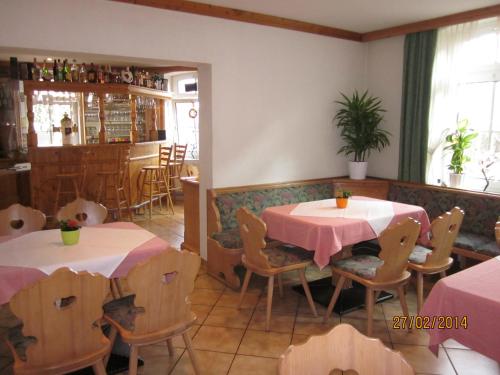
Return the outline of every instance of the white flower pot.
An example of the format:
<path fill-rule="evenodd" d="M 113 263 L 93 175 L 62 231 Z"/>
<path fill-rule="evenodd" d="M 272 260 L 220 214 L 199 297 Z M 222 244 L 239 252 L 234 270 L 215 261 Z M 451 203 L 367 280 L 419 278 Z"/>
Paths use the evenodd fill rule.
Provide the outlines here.
<path fill-rule="evenodd" d="M 351 179 L 358 180 L 362 180 L 366 178 L 367 169 L 368 163 L 366 162 L 349 162 L 349 176 Z"/>
<path fill-rule="evenodd" d="M 463 174 L 450 173 L 450 187 L 457 188 L 458 188 L 462 185 L 463 175 Z"/>

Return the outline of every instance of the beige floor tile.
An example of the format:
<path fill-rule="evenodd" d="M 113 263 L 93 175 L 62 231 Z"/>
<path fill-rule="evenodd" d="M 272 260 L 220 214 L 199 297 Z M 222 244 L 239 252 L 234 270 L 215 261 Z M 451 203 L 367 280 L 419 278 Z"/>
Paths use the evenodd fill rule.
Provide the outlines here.
<path fill-rule="evenodd" d="M 298 303 L 299 299 L 299 295 L 292 290 L 286 290 L 283 297 L 279 297 L 279 293 L 277 288 L 275 288 L 273 296 L 272 307 L 272 311 L 279 313 L 291 313 L 295 314 L 297 310 Z M 267 310 L 267 290 L 262 293 L 260 300 L 257 305 L 258 310 Z"/>
<path fill-rule="evenodd" d="M 292 337 L 292 341 L 291 344 L 295 345 L 299 345 L 305 343 L 310 336 L 308 335 L 298 334 L 294 333 Z"/>
<path fill-rule="evenodd" d="M 414 369 L 416 373 L 447 375 L 455 375 L 455 372 L 443 348 L 439 349 L 439 355 L 437 358 L 427 347 L 421 346 L 395 344 L 394 349 L 401 352 L 406 359 Z"/>
<path fill-rule="evenodd" d="M 500 375 L 500 364 L 492 359 L 481 354 L 471 350 L 455 349 L 446 348 L 446 351 L 458 374 L 459 375 Z"/>
<path fill-rule="evenodd" d="M 292 335 L 288 333 L 282 333 L 270 332 L 247 330 L 245 334 L 238 350 L 238 354 L 258 356 L 277 358 L 283 353 L 290 344 Z"/>
<path fill-rule="evenodd" d="M 227 307 L 236 308 L 238 304 L 240 296 L 239 293 L 226 289 L 218 301 L 216 305 L 218 307 Z M 260 290 L 253 290 L 251 291 L 247 291 L 244 298 L 241 308 L 254 308 L 257 304 L 259 300 L 260 296 Z"/>
<path fill-rule="evenodd" d="M 203 350 L 231 353 L 236 353 L 237 350 L 245 331 L 242 329 L 219 327 L 202 326 L 194 337 L 193 344 L 194 348 Z"/>
<path fill-rule="evenodd" d="M 195 283 L 195 288 L 200 289 L 206 289 L 219 290 L 221 291 L 225 289 L 225 288 L 224 284 L 207 274 L 202 274 L 197 277 Z"/>
<path fill-rule="evenodd" d="M 392 344 L 422 345 L 427 346 L 429 342 L 429 337 L 428 333 L 424 330 L 420 329 L 411 329 L 410 331 L 406 329 L 395 329 L 393 325 L 393 320 L 387 322 L 387 324 Z"/>
<path fill-rule="evenodd" d="M 367 318 L 367 314 L 366 309 L 362 308 L 362 309 L 355 310 L 345 314 L 342 314 L 342 317 L 349 318 L 354 318 L 365 319 Z M 385 318 L 384 312 L 381 304 L 376 304 L 374 307 L 374 311 L 373 318 L 377 320 L 384 320 Z"/>
<path fill-rule="evenodd" d="M 195 289 L 190 297 L 192 304 L 201 305 L 205 305 L 212 306 L 218 301 L 222 294 L 222 291 L 219 291 L 207 289 Z"/>
<path fill-rule="evenodd" d="M 241 328 L 246 329 L 249 322 L 252 316 L 253 309 L 239 309 L 227 307 L 217 307 L 216 305 L 210 313 L 204 324 L 208 326 L 216 326 L 232 328 Z"/>
<path fill-rule="evenodd" d="M 212 309 L 213 308 L 212 306 L 204 305 L 193 305 L 192 303 L 191 308 L 192 312 L 196 315 L 197 319 L 196 323 L 198 324 L 202 324 L 205 320 L 209 313 Z"/>
<path fill-rule="evenodd" d="M 289 333 L 293 332 L 295 320 L 295 315 L 278 313 L 271 313 L 270 331 L 274 332 Z M 250 322 L 249 329 L 256 330 L 265 330 L 266 316 L 266 310 L 256 310 L 254 313 Z"/>
<path fill-rule="evenodd" d="M 175 348 L 185 348 L 184 339 L 183 341 L 182 335 L 180 335 L 173 338 L 172 341 Z M 194 325 L 190 328 L 189 333 L 192 340 L 196 334 L 201 326 L 199 325 Z M 158 345 L 166 345 L 166 343 L 161 343 Z"/>
<path fill-rule="evenodd" d="M 274 375 L 277 373 L 278 361 L 277 359 L 240 355 L 236 355 L 228 375 L 253 375 L 257 374 L 262 375 Z"/>
<path fill-rule="evenodd" d="M 391 342 L 387 325 L 385 320 L 373 320 L 373 333 L 372 337 L 379 338 L 387 346 L 391 347 Z M 346 318 L 342 317 L 340 322 L 349 324 L 355 327 L 362 334 L 366 335 L 367 329 L 367 319 L 350 318 Z"/>
<path fill-rule="evenodd" d="M 168 374 L 173 368 L 182 354 L 184 350 L 179 348 L 175 348 L 175 356 L 170 356 L 166 346 L 149 345 L 149 346 L 140 347 L 139 352 L 140 357 L 144 360 L 144 366 L 139 367 L 138 373 L 142 375 L 147 375 Z"/>
<path fill-rule="evenodd" d="M 322 334 L 328 332 L 336 325 L 340 323 L 340 319 L 337 315 L 332 315 L 326 323 L 323 322 L 323 316 L 320 315 L 316 317 L 312 315 L 307 315 L 303 314 L 297 316 L 294 329 L 294 333 L 308 335 L 317 335 Z"/>
<path fill-rule="evenodd" d="M 234 354 L 223 353 L 199 350 L 195 350 L 195 354 L 200 367 L 200 370 L 203 375 L 216 375 L 227 374 L 233 360 Z M 194 374 L 192 363 L 187 350 L 186 350 L 170 375 L 190 375 Z"/>
<path fill-rule="evenodd" d="M 446 348 L 459 349 L 470 349 L 457 341 L 453 339 L 448 339 L 442 343 L 442 346 Z"/>

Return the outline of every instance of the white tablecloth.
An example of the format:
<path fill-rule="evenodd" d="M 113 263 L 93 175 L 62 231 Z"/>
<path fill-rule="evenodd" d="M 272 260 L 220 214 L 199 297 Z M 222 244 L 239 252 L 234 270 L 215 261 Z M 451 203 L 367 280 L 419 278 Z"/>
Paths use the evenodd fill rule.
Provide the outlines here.
<path fill-rule="evenodd" d="M 363 200 L 349 199 L 348 205 L 345 209 L 337 208 L 335 199 L 324 200 L 300 203 L 291 211 L 290 215 L 299 216 L 324 217 L 337 217 L 351 219 L 361 219 L 367 221 L 377 236 L 386 228 L 392 220 L 395 214 L 392 202 L 381 200 Z"/>
<path fill-rule="evenodd" d="M 142 229 L 129 229 L 82 227 L 80 235 L 80 240 L 78 244 L 70 246 L 63 245 L 59 229 L 33 232 L 13 239 L 0 244 L 0 265 L 37 268 L 48 275 L 60 267 L 69 267 L 76 271 L 86 270 L 93 273 L 100 273 L 106 277 L 110 276 L 128 254 L 132 250 L 154 237 L 154 234 Z"/>

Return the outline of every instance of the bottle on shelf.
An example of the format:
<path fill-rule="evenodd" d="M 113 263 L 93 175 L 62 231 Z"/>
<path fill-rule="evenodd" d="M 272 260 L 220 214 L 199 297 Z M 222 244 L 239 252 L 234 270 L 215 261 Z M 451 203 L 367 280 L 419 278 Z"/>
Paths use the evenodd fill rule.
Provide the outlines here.
<path fill-rule="evenodd" d="M 104 73 L 105 69 L 103 65 L 97 67 L 97 82 L 103 84 L 101 83 L 105 83 L 104 77 Z"/>
<path fill-rule="evenodd" d="M 72 76 L 71 71 L 68 60 L 66 58 L 63 63 L 63 67 L 64 79 L 66 82 L 71 82 L 72 80 Z"/>
<path fill-rule="evenodd" d="M 53 64 L 52 75 L 53 73 L 53 81 L 58 81 L 59 79 L 59 67 L 56 59 L 54 59 Z"/>
<path fill-rule="evenodd" d="M 79 82 L 82 83 L 88 83 L 88 78 L 86 64 L 84 63 L 82 63 L 79 73 Z"/>
<path fill-rule="evenodd" d="M 73 62 L 71 66 L 71 80 L 74 82 L 79 82 L 79 70 L 75 59 L 73 59 Z"/>
<path fill-rule="evenodd" d="M 37 81 L 38 81 L 42 80 L 40 67 L 37 62 L 36 58 L 34 58 L 32 68 L 32 80 Z"/>
<path fill-rule="evenodd" d="M 58 72 L 57 80 L 60 81 L 64 81 L 64 77 L 63 66 L 60 59 L 58 59 L 57 62 L 57 68 L 58 66 L 57 74 Z"/>
<path fill-rule="evenodd" d="M 41 72 L 41 76 L 43 81 L 53 81 L 53 77 L 51 73 L 51 72 L 47 66 L 47 64 L 46 60 L 44 60 L 43 65 Z"/>
<path fill-rule="evenodd" d="M 97 73 L 95 67 L 93 63 L 91 63 L 90 67 L 88 70 L 87 75 L 87 79 L 89 83 L 96 83 L 97 81 Z"/>

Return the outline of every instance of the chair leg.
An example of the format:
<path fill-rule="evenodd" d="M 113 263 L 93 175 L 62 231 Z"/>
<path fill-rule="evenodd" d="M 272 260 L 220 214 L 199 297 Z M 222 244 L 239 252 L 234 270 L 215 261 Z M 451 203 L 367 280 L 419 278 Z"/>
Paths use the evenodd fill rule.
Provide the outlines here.
<path fill-rule="evenodd" d="M 130 349 L 129 366 L 129 370 L 128 374 L 131 375 L 137 375 L 137 365 L 138 353 L 138 349 L 139 347 L 135 345 L 131 345 Z"/>
<path fill-rule="evenodd" d="M 282 299 L 284 295 L 283 287 L 282 274 L 278 274 L 277 277 L 278 280 L 279 294 Z"/>
<path fill-rule="evenodd" d="M 168 169 L 166 168 L 161 170 L 163 171 L 161 172 L 164 184 L 165 184 L 167 199 L 167 205 L 170 205 L 170 207 L 173 215 L 174 214 L 175 214 L 174 210 L 174 206 L 171 195 L 170 190 L 169 184 Z"/>
<path fill-rule="evenodd" d="M 339 279 L 338 279 L 336 287 L 333 295 L 329 304 L 326 312 L 324 318 L 324 322 L 326 323 L 332 312 L 334 308 L 336 302 L 339 296 L 343 286 L 346 279 L 346 277 L 341 275 Z"/>
<path fill-rule="evenodd" d="M 149 208 L 150 206 L 149 215 L 149 219 L 153 218 L 152 217 L 153 205 L 153 178 L 152 171 L 149 171 L 148 176 L 149 174 Z"/>
<path fill-rule="evenodd" d="M 92 366 L 94 374 L 97 375 L 107 375 L 106 370 L 102 361 L 100 360 L 97 362 Z"/>
<path fill-rule="evenodd" d="M 175 354 L 175 351 L 172 340 L 170 337 L 168 340 L 167 338 L 167 345 L 169 354 L 172 358 Z"/>
<path fill-rule="evenodd" d="M 191 339 L 188 332 L 184 332 L 183 335 L 182 335 L 192 363 L 194 371 L 196 375 L 200 374 L 200 368 L 196 357 L 196 353 L 194 351 L 192 346 Z"/>
<path fill-rule="evenodd" d="M 269 332 L 272 307 L 273 292 L 274 286 L 274 276 L 270 276 L 268 280 L 267 304 L 266 309 L 266 319 L 265 330 Z"/>
<path fill-rule="evenodd" d="M 408 319 L 409 319 L 409 312 L 406 300 L 406 296 L 404 292 L 404 286 L 402 285 L 401 284 L 398 288 L 398 293 L 401 306 L 403 313 L 404 316 Z M 410 324 L 407 325 L 409 332 L 410 330 Z"/>
<path fill-rule="evenodd" d="M 419 272 L 416 273 L 417 277 L 417 314 L 420 313 L 423 303 L 423 273 Z"/>
<path fill-rule="evenodd" d="M 308 303 L 314 316 L 317 317 L 317 311 L 308 285 L 307 280 L 305 276 L 305 271 L 304 269 L 300 269 L 298 270 L 300 279 L 305 293 Z"/>
<path fill-rule="evenodd" d="M 373 319 L 374 303 L 374 299 L 375 291 L 370 288 L 366 288 L 366 300 L 367 322 L 367 334 L 368 336 L 372 336 L 373 332 Z"/>
<path fill-rule="evenodd" d="M 251 270 L 247 269 L 245 276 L 244 281 L 240 294 L 240 296 L 237 308 L 241 308 L 242 302 L 243 304 L 244 297 L 248 287 L 249 283 L 251 277 L 253 272 Z"/>
<path fill-rule="evenodd" d="M 117 215 L 120 222 L 122 218 L 121 213 L 120 194 L 118 184 L 115 184 L 114 186 L 116 203 L 117 211 Z"/>
<path fill-rule="evenodd" d="M 109 339 L 111 344 L 110 347 L 111 348 L 113 348 L 117 335 L 117 329 L 113 326 L 112 325 L 110 331 L 109 335 Z M 109 359 L 111 355 L 111 349 L 110 350 L 110 351 L 104 358 L 103 362 L 105 367 L 107 366 Z"/>

